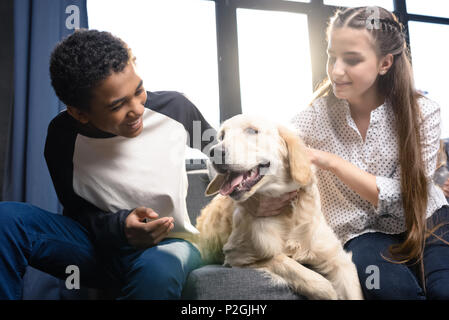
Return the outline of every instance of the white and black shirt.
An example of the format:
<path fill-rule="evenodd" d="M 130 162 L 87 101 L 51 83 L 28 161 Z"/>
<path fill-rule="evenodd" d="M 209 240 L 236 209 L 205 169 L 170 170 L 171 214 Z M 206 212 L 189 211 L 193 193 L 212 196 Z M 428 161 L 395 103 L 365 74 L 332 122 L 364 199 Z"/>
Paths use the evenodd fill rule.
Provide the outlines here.
<path fill-rule="evenodd" d="M 207 122 L 193 104 L 182 93 L 168 92 L 149 92 L 143 116 L 143 129 L 139 137 L 127 138 L 99 131 L 94 134 L 64 111 L 55 117 L 49 125 L 45 149 L 45 157 L 58 197 L 64 208 L 64 214 L 78 221 L 87 228 L 94 243 L 103 247 L 119 247 L 127 243 L 123 231 L 124 222 L 129 213 L 137 207 L 144 206 L 152 209 L 162 217 L 174 217 L 174 228 L 169 236 L 188 239 L 190 235 L 198 232 L 191 224 L 186 207 L 187 179 L 185 168 L 185 158 L 186 142 L 204 152 L 214 141 L 215 131 Z M 201 138 L 207 129 L 209 140 L 198 142 L 191 138 L 195 135 Z"/>
<path fill-rule="evenodd" d="M 395 118 L 392 108 L 388 103 L 384 103 L 371 112 L 370 123 L 364 141 L 351 115 L 349 105 L 346 100 L 337 100 L 329 106 L 327 98 L 323 97 L 318 99 L 310 106 L 294 117 L 293 124 L 299 135 L 310 147 L 335 154 L 352 163 L 361 169 L 376 176 L 376 182 L 379 190 L 378 207 L 374 207 L 371 203 L 363 199 L 329 171 L 317 170 L 318 182 L 321 198 L 323 212 L 328 222 L 343 243 L 359 235 L 369 232 L 382 232 L 390 234 L 397 234 L 406 230 L 401 193 L 398 140 L 396 131 Z M 447 203 L 442 191 L 431 182 L 436 166 L 440 135 L 440 108 L 435 102 L 423 97 L 418 100 L 422 115 L 421 134 L 424 138 L 423 145 L 423 159 L 426 165 L 425 169 L 429 182 L 427 217 Z"/>

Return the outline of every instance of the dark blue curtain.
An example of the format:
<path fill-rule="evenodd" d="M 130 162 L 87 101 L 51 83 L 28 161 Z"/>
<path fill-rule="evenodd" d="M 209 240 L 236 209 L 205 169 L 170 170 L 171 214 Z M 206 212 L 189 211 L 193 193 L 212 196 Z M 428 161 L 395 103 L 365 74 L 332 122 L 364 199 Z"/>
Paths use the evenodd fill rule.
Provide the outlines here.
<path fill-rule="evenodd" d="M 47 127 L 51 119 L 64 107 L 57 98 L 51 86 L 49 74 L 49 60 L 52 49 L 64 37 L 72 33 L 77 28 L 88 28 L 86 0 L 14 0 L 14 101 L 11 116 L 8 152 L 6 158 L 6 168 L 3 193 L 3 201 L 17 201 L 30 203 L 52 212 L 61 213 L 61 207 L 57 199 L 43 155 Z M 80 293 L 65 291 L 63 283 L 59 280 L 32 268 L 28 268 L 24 283 L 24 299 L 57 299 L 66 298 Z"/>

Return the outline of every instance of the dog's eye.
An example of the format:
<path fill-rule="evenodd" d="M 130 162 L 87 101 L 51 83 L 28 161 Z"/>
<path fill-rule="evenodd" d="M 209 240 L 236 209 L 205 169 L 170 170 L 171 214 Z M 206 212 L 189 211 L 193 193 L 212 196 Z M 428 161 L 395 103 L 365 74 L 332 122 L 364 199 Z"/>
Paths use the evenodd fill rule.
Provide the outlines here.
<path fill-rule="evenodd" d="M 253 135 L 258 134 L 259 132 L 258 130 L 250 127 L 251 128 L 248 128 L 244 131 L 247 133 Z"/>

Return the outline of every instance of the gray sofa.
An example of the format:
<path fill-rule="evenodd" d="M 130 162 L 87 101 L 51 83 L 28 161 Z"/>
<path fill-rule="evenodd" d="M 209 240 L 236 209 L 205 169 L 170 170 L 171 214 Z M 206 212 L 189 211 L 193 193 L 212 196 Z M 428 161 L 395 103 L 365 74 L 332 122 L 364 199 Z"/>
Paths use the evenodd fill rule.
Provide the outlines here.
<path fill-rule="evenodd" d="M 266 275 L 256 270 L 243 268 L 232 268 L 219 265 L 206 265 L 191 272 L 184 289 L 182 299 L 217 300 L 238 300 L 242 299 L 249 300 L 295 300 L 304 298 L 292 292 L 287 286 L 273 285 Z M 187 200 L 187 206 L 192 224 L 196 225 L 196 219 L 199 215 L 201 210 L 213 197 L 208 198 L 204 196 L 204 192 L 209 182 L 209 175 L 205 162 L 198 163 L 191 160 L 186 163 L 189 185 Z"/>

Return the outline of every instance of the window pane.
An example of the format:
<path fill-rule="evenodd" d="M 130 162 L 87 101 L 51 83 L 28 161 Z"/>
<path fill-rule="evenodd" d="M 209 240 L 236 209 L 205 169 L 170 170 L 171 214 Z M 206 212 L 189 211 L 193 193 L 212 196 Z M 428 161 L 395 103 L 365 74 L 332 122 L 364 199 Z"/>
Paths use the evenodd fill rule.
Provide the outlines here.
<path fill-rule="evenodd" d="M 441 138 L 449 137 L 449 97 L 447 93 L 447 76 L 449 73 L 449 65 L 447 62 L 447 44 L 440 39 L 446 39 L 449 32 L 449 25 L 443 25 L 419 22 L 409 22 L 410 42 L 412 57 L 415 81 L 417 89 L 427 92 L 429 97 L 439 103 L 441 108 L 442 129 Z"/>
<path fill-rule="evenodd" d="M 346 7 L 351 7 L 372 6 L 379 6 L 391 11 L 394 11 L 393 0 L 324 0 L 323 3 L 327 5 L 341 6 Z"/>
<path fill-rule="evenodd" d="M 429 1 L 415 0 L 407 0 L 406 3 L 408 13 L 414 14 L 434 16 L 445 17 L 449 17 L 449 2 L 446 0 L 433 0 Z"/>
<path fill-rule="evenodd" d="M 311 98 L 312 88 L 312 79 L 307 20 L 307 16 L 302 14 L 244 9 L 237 9 L 239 59 L 242 105 L 242 112 L 246 114 L 259 114 L 280 122 L 289 122 L 291 118 L 301 107 L 305 107 Z"/>

